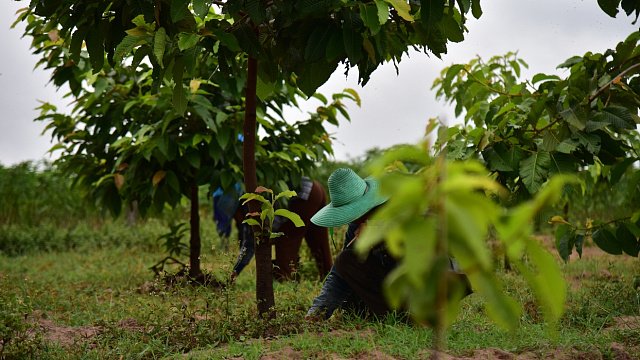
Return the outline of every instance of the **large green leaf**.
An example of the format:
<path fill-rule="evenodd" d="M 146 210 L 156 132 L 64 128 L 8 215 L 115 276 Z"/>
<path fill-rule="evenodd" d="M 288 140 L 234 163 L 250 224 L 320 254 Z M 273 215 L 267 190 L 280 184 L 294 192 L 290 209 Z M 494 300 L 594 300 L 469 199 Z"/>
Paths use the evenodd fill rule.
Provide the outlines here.
<path fill-rule="evenodd" d="M 557 227 L 555 234 L 555 242 L 556 248 L 559 254 L 564 261 L 568 263 L 575 241 L 575 233 L 570 226 L 565 224 L 562 224 Z"/>
<path fill-rule="evenodd" d="M 448 39 L 454 42 L 460 42 L 464 40 L 464 36 L 462 26 L 451 16 L 445 16 L 441 22 L 442 29 Z"/>
<path fill-rule="evenodd" d="M 399 16 L 408 21 L 413 21 L 413 17 L 410 13 L 410 8 L 408 3 L 404 0 L 385 0 L 385 1 L 393 6 L 397 12 Z"/>
<path fill-rule="evenodd" d="M 625 107 L 612 105 L 605 108 L 598 112 L 594 116 L 594 120 L 611 124 L 616 130 L 620 130 L 624 129 L 629 130 L 636 130 L 636 124 L 632 116 L 630 111 Z"/>
<path fill-rule="evenodd" d="M 487 148 L 482 152 L 482 154 L 487 164 L 488 169 L 492 171 L 509 172 L 515 170 L 518 164 L 513 164 L 512 162 L 511 153 L 507 147 L 503 143 L 499 143 Z"/>
<path fill-rule="evenodd" d="M 184 0 L 171 0 L 170 13 L 172 23 L 177 23 L 187 17 L 191 15 L 191 14 L 187 6 L 188 6 L 189 2 Z"/>
<path fill-rule="evenodd" d="M 569 108 L 560 112 L 560 114 L 564 120 L 572 126 L 579 130 L 584 130 L 584 129 L 586 125 L 586 119 L 580 119 L 574 111 L 573 109 Z"/>
<path fill-rule="evenodd" d="M 422 0 L 421 5 L 420 14 L 423 21 L 427 21 L 429 25 L 433 26 L 442 19 L 444 12 L 445 5 L 445 1 L 439 0 Z"/>
<path fill-rule="evenodd" d="M 378 33 L 381 27 L 381 24 L 378 15 L 378 7 L 374 4 L 359 4 L 360 12 L 360 16 L 364 23 L 366 27 L 370 29 L 372 36 Z"/>
<path fill-rule="evenodd" d="M 186 50 L 195 46 L 198 42 L 200 38 L 200 36 L 196 34 L 190 33 L 181 33 L 179 34 L 178 45 L 179 49 L 182 51 Z"/>
<path fill-rule="evenodd" d="M 621 223 L 618 227 L 616 231 L 616 239 L 620 242 L 622 250 L 627 254 L 633 257 L 637 257 L 639 252 L 639 244 L 638 240 L 625 224 Z"/>
<path fill-rule="evenodd" d="M 96 26 L 89 29 L 86 39 L 85 38 L 86 45 L 93 71 L 95 73 L 99 72 L 102 68 L 104 64 L 105 54 L 103 41 L 104 39 L 100 27 Z"/>
<path fill-rule="evenodd" d="M 326 82 L 333 73 L 337 67 L 337 63 L 328 63 L 323 61 L 312 63 L 307 65 L 302 73 L 297 80 L 297 83 L 301 91 L 305 93 L 308 96 L 312 96 L 318 88 Z"/>
<path fill-rule="evenodd" d="M 540 188 L 542 184 L 546 181 L 551 160 L 549 152 L 544 151 L 539 151 L 520 162 L 520 175 L 525 186 L 530 194 L 535 194 Z"/>
<path fill-rule="evenodd" d="M 600 228 L 592 234 L 592 238 L 595 244 L 601 249 L 610 254 L 617 255 L 622 254 L 622 245 L 614 235 L 608 230 L 604 228 Z"/>
<path fill-rule="evenodd" d="M 350 63 L 354 65 L 358 63 L 362 57 L 362 37 L 360 33 L 354 28 L 351 20 L 347 19 L 343 25 L 343 40 L 344 48 Z"/>
<path fill-rule="evenodd" d="M 201 18 L 204 18 L 207 14 L 209 10 L 210 6 L 209 0 L 193 0 L 193 9 L 197 16 Z"/>
<path fill-rule="evenodd" d="M 161 67 L 164 67 L 163 59 L 166 46 L 166 30 L 161 26 L 156 32 L 154 39 L 154 43 L 153 52 L 157 62 L 159 63 Z"/>
<path fill-rule="evenodd" d="M 275 215 L 284 217 L 292 221 L 295 226 L 297 227 L 301 227 L 305 226 L 304 222 L 302 220 L 299 215 L 289 210 L 280 208 L 282 209 L 279 209 L 275 210 Z"/>
<path fill-rule="evenodd" d="M 592 133 L 576 132 L 574 135 L 577 140 L 579 144 L 585 147 L 587 151 L 593 154 L 597 154 L 600 150 L 601 146 L 601 138 L 597 135 Z"/>
<path fill-rule="evenodd" d="M 472 0 L 471 11 L 472 9 L 472 15 L 477 19 L 479 19 L 481 17 L 482 13 L 481 5 L 480 4 L 480 0 Z"/>
<path fill-rule="evenodd" d="M 573 173 L 577 171 L 578 167 L 578 163 L 575 158 L 569 155 L 557 152 L 551 152 L 550 154 L 549 176 L 561 173 Z"/>
<path fill-rule="evenodd" d="M 329 24 L 325 25 L 317 26 L 310 35 L 306 45 L 305 50 L 304 56 L 306 61 L 311 62 L 315 62 L 324 59 L 328 43 L 331 38 L 336 31 L 334 27 Z"/>
<path fill-rule="evenodd" d="M 615 18 L 618 12 L 618 5 L 620 4 L 620 0 L 598 0 L 598 4 L 603 11 L 608 15 Z"/>
<path fill-rule="evenodd" d="M 135 47 L 144 43 L 144 39 L 143 38 L 127 35 L 122 40 L 117 46 L 115 50 L 114 57 L 114 63 L 118 65 L 122 62 L 123 58 L 131 52 Z"/>

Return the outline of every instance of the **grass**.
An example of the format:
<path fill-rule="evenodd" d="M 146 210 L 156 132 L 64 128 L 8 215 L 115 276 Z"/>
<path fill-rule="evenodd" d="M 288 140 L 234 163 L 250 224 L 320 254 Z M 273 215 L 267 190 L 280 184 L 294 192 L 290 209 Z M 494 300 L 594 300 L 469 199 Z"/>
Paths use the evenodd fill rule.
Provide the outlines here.
<path fill-rule="evenodd" d="M 255 271 L 252 263 L 241 275 L 236 285 L 226 290 L 185 285 L 169 286 L 154 277 L 149 267 L 165 255 L 159 246 L 122 240 L 119 246 L 97 246 L 57 252 L 35 252 L 13 257 L 0 255 L 0 333 L 1 358 L 100 359 L 143 359 L 170 358 L 219 359 L 237 357 L 256 360 L 268 353 L 283 358 L 294 356 L 301 358 L 365 358 L 381 353 L 401 359 L 427 358 L 432 336 L 431 329 L 406 324 L 391 316 L 375 323 L 340 312 L 324 323 L 308 323 L 302 318 L 320 288 L 307 252 L 303 253 L 302 280 L 298 282 L 275 283 L 277 318 L 268 323 L 259 319 L 255 309 L 254 297 Z M 545 327 L 531 294 L 517 275 L 499 273 L 508 292 L 526 306 L 520 326 L 514 333 L 499 329 L 484 313 L 482 300 L 475 294 L 464 300 L 459 316 L 448 332 L 447 353 L 470 356 L 474 349 L 498 348 L 515 353 L 532 352 L 542 356 L 558 349 L 577 351 L 598 351 L 606 358 L 613 358 L 611 343 L 620 343 L 632 357 L 640 357 L 640 329 L 610 329 L 615 319 L 624 316 L 640 316 L 640 293 L 632 286 L 634 276 L 640 274 L 640 264 L 636 258 L 603 256 L 571 261 L 563 267 L 571 286 L 566 313 L 554 333 Z M 205 229 L 202 263 L 206 271 L 223 280 L 229 272 L 236 254 L 217 251 L 210 229 Z M 97 335 L 83 338 L 70 336 L 67 345 L 46 340 L 52 330 L 42 327 L 43 319 L 62 329 L 99 329 Z"/>

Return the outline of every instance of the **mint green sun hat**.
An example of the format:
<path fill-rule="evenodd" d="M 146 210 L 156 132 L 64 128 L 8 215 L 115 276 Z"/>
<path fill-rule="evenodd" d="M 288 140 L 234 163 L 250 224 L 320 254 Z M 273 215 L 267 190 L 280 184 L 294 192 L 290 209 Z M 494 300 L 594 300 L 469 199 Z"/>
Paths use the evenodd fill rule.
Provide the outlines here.
<path fill-rule="evenodd" d="M 352 170 L 347 168 L 341 168 L 334 171 L 328 179 L 328 186 L 331 202 L 320 210 L 311 218 L 311 222 L 319 226 L 328 227 L 335 227 L 347 224 L 359 218 L 375 207 L 385 202 L 387 198 L 380 196 L 378 190 L 379 186 L 377 181 L 372 178 L 367 178 L 363 179 Z"/>

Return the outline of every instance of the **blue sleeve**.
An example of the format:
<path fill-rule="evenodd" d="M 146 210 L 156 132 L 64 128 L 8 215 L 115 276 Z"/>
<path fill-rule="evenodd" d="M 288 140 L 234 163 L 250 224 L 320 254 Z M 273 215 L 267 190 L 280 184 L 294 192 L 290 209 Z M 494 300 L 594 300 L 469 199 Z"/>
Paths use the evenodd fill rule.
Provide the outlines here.
<path fill-rule="evenodd" d="M 241 227 L 240 233 L 238 234 L 240 242 L 240 252 L 233 268 L 233 271 L 238 275 L 249 263 L 254 255 L 254 243 L 253 236 L 251 228 L 248 224 L 242 224 Z"/>

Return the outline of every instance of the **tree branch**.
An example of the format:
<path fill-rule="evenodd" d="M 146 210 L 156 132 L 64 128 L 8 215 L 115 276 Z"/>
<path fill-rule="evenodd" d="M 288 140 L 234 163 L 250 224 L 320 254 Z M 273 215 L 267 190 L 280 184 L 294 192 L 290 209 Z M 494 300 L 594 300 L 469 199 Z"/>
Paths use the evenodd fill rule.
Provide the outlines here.
<path fill-rule="evenodd" d="M 640 67 L 640 63 L 636 63 L 625 70 L 611 80 L 596 91 L 593 95 L 589 96 L 588 101 L 588 103 L 590 103 L 599 96 L 607 89 L 613 84 L 620 81 L 621 78 L 623 77 L 632 70 L 636 68 Z"/>

